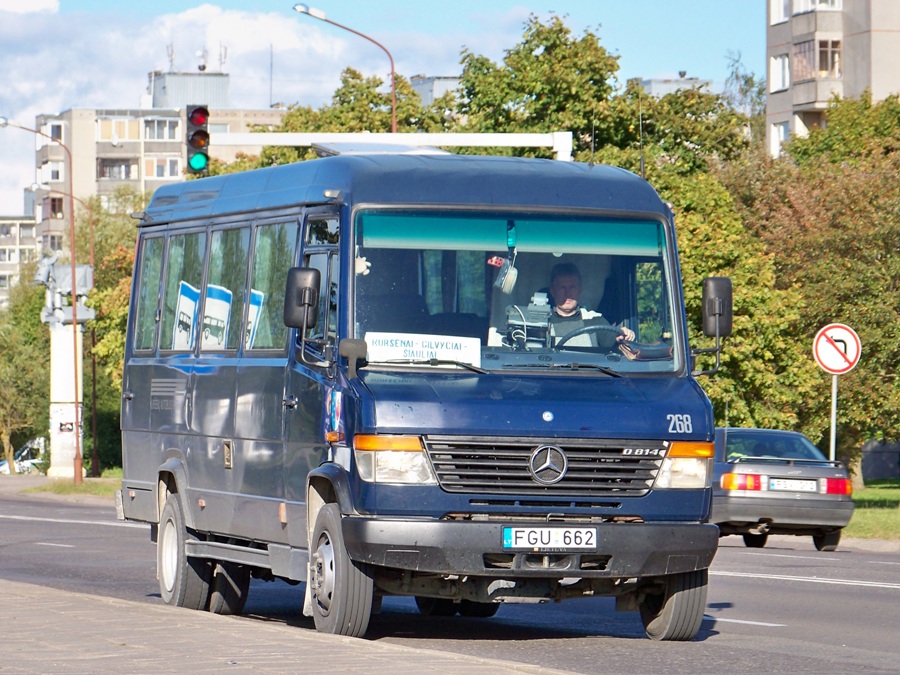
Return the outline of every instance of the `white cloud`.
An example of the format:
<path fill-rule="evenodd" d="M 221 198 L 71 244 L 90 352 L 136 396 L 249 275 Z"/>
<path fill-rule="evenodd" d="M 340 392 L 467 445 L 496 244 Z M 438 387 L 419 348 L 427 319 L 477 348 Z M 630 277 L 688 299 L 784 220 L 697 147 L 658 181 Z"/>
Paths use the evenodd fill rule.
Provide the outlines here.
<path fill-rule="evenodd" d="M 44 12 L 58 13 L 59 9 L 59 0 L 0 0 L 0 12 L 8 12 L 20 14 L 26 14 Z"/>
<path fill-rule="evenodd" d="M 49 0 L 0 0 L 0 9 L 27 7 L 33 13 L 9 13 L 0 24 L 0 72 L 4 72 L 4 86 L 0 88 L 0 115 L 32 128 L 37 114 L 55 114 L 73 108 L 136 108 L 146 90 L 150 71 L 194 72 L 202 59 L 195 54 L 206 49 L 208 71 L 219 71 L 221 54 L 226 55 L 223 70 L 230 75 L 230 105 L 235 108 L 266 108 L 273 102 L 319 106 L 327 103 L 338 85 L 341 71 L 348 66 L 388 81 L 390 67 L 384 52 L 365 40 L 334 27 L 286 12 L 256 12 L 224 9 L 209 3 L 179 12 L 139 20 L 126 12 L 57 14 L 58 2 Z M 477 31 L 429 35 L 401 28 L 378 38 L 391 47 L 397 73 L 409 77 L 416 74 L 449 75 L 458 74 L 462 46 L 499 61 L 504 50 L 521 39 L 522 14 L 486 14 Z M 0 129 L 0 214 L 15 214 L 22 210 L 22 189 L 34 181 L 34 139 L 18 129 Z"/>

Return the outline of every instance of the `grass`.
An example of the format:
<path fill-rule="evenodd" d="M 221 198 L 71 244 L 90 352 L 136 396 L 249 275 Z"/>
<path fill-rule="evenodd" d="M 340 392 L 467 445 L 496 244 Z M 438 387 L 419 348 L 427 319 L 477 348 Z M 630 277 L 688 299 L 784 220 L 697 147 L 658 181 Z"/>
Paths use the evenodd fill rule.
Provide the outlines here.
<path fill-rule="evenodd" d="M 121 468 L 103 470 L 100 478 L 85 477 L 81 485 L 75 485 L 72 479 L 57 479 L 39 487 L 29 489 L 25 492 L 48 492 L 61 495 L 83 495 L 100 496 L 113 498 L 116 490 L 120 488 L 122 472 Z"/>
<path fill-rule="evenodd" d="M 842 533 L 847 537 L 884 539 L 889 540 L 900 540 L 900 480 L 896 479 L 869 481 L 864 489 L 854 492 L 853 499 L 856 508 L 849 524 Z"/>

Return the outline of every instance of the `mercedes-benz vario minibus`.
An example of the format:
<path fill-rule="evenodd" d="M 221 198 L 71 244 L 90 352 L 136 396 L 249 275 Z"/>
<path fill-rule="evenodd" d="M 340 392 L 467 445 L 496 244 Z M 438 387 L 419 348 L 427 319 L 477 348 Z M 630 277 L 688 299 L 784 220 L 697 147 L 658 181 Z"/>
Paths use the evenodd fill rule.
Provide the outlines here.
<path fill-rule="evenodd" d="M 158 189 L 140 220 L 124 369 L 122 420 L 124 473 L 120 503 L 123 518 L 149 523 L 157 546 L 160 595 L 169 604 L 224 613 L 241 612 L 253 578 L 305 583 L 304 611 L 322 632 L 362 636 L 385 596 L 410 596 L 423 613 L 491 617 L 503 603 L 546 602 L 589 596 L 615 596 L 618 610 L 638 611 L 650 638 L 688 641 L 699 629 L 719 530 L 708 522 L 714 425 L 711 405 L 695 378 L 697 352 L 715 352 L 731 328 L 731 284 L 726 277 L 704 281 L 704 331 L 717 346 L 691 350 L 671 210 L 644 179 L 618 168 L 533 159 L 399 153 L 340 155 L 284 166 L 172 184 Z"/>

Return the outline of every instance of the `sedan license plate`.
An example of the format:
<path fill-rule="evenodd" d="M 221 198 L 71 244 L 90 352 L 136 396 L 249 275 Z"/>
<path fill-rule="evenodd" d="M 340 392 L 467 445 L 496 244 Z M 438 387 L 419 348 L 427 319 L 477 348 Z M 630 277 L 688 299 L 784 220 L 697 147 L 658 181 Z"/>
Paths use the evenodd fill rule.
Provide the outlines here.
<path fill-rule="evenodd" d="M 813 480 L 771 478 L 769 484 L 769 490 L 776 491 L 818 492 L 818 486 L 817 481 Z"/>
<path fill-rule="evenodd" d="M 596 528 L 590 527 L 503 527 L 503 549 L 510 550 L 548 551 L 558 552 L 595 550 L 597 546 L 597 533 Z"/>

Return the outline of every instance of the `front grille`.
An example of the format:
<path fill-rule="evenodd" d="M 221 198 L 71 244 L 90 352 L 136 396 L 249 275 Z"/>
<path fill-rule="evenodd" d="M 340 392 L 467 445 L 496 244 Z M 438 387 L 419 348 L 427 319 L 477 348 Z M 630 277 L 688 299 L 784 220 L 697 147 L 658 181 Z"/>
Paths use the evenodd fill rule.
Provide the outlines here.
<path fill-rule="evenodd" d="M 538 495 L 555 496 L 642 496 L 650 490 L 665 454 L 665 446 L 659 441 L 629 441 L 626 446 L 621 440 L 587 439 L 553 439 L 427 436 L 425 440 L 427 454 L 443 490 L 455 493 Z M 568 463 L 567 471 L 558 482 L 547 486 L 535 479 L 530 469 L 530 458 L 536 449 L 544 445 L 559 448 L 564 453 Z"/>

